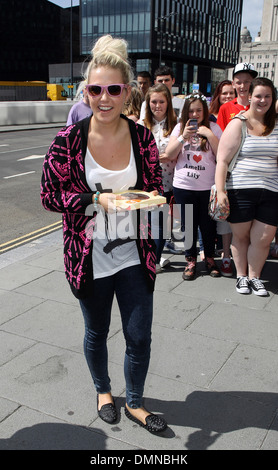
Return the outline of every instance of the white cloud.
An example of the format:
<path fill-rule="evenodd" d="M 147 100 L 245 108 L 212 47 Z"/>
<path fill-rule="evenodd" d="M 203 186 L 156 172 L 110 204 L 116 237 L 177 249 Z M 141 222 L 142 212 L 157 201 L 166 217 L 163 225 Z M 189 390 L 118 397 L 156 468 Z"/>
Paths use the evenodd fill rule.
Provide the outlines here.
<path fill-rule="evenodd" d="M 241 29 L 246 26 L 249 30 L 251 34 L 253 41 L 257 37 L 261 27 L 262 17 L 263 6 L 264 0 L 243 0 L 242 21 L 241 25 Z"/>

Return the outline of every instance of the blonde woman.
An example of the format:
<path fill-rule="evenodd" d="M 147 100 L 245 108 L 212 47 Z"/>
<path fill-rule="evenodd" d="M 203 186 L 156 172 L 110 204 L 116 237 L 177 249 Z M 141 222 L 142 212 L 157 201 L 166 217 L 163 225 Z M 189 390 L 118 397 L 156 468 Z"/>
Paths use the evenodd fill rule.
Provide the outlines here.
<path fill-rule="evenodd" d="M 65 266 L 66 276 L 73 292 L 80 301 L 85 323 L 84 351 L 97 393 L 97 411 L 101 419 L 112 424 L 117 420 L 117 412 L 112 394 L 108 366 L 107 339 L 109 329 L 113 299 L 116 294 L 120 310 L 126 345 L 124 368 L 126 387 L 126 416 L 151 432 L 162 432 L 167 426 L 164 420 L 146 410 L 142 404 L 144 385 L 149 365 L 155 272 L 155 242 L 151 239 L 147 213 L 134 228 L 133 236 L 122 235 L 118 231 L 122 219 L 115 216 L 116 193 L 131 188 L 157 193 L 163 191 L 157 147 L 151 133 L 122 115 L 122 109 L 130 94 L 130 84 L 133 78 L 127 54 L 127 43 L 121 39 L 115 39 L 108 35 L 99 39 L 94 46 L 88 72 L 88 83 L 86 87 L 93 116 L 60 131 L 47 153 L 43 169 L 41 197 L 45 209 L 63 212 Z M 139 230 L 145 231 L 141 237 Z"/>

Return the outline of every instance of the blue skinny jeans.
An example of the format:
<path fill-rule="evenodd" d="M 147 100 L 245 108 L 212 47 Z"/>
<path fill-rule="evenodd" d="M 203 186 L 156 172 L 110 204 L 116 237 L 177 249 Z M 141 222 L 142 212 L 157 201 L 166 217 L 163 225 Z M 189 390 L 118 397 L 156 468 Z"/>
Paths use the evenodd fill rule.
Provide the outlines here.
<path fill-rule="evenodd" d="M 126 384 L 126 402 L 130 408 L 141 408 L 145 381 L 149 365 L 151 340 L 151 329 L 153 313 L 153 294 L 148 287 L 142 266 L 136 265 L 122 270 L 114 275 L 95 280 L 92 295 L 80 300 L 80 304 L 84 319 L 85 325 L 84 351 L 88 366 L 94 382 L 97 393 L 107 393 L 111 391 L 110 380 L 108 370 L 108 362 L 107 339 L 110 323 L 113 299 L 115 293 L 120 311 L 124 336 L 126 345 L 124 364 L 124 372 Z"/>
<path fill-rule="evenodd" d="M 165 245 L 166 239 L 170 239 L 172 234 L 172 218 L 172 214 L 167 215 L 168 209 L 173 193 L 172 191 L 163 193 L 165 198 L 166 196 L 167 207 L 161 208 L 155 213 L 149 212 L 149 218 L 152 227 L 154 240 L 156 245 L 156 263 L 159 264 L 160 262 L 162 253 Z M 168 228 L 168 217 L 171 217 L 171 220 Z"/>

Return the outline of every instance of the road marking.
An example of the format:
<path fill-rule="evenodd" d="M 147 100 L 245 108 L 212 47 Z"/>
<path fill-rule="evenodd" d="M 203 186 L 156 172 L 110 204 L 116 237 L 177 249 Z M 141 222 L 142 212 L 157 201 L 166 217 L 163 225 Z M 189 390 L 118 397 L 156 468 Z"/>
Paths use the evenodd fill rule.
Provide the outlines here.
<path fill-rule="evenodd" d="M 31 160 L 44 158 L 45 157 L 45 153 L 44 155 L 33 155 L 21 158 L 16 161 L 18 161 Z"/>
<path fill-rule="evenodd" d="M 10 145 L 8 144 L 0 144 L 0 147 L 7 147 Z"/>
<path fill-rule="evenodd" d="M 44 144 L 46 145 L 32 147 L 28 148 L 24 148 L 20 149 L 11 150 L 3 152 L 0 153 L 5 153 L 20 152 L 28 150 L 30 150 L 42 148 L 48 148 L 49 146 L 49 144 Z"/>
<path fill-rule="evenodd" d="M 62 221 L 59 221 L 47 226 L 29 233 L 25 235 L 9 241 L 2 244 L 0 244 L 0 253 L 4 253 L 3 252 L 19 246 L 20 245 L 30 242 L 30 241 L 43 236 L 47 234 L 62 228 Z"/>
<path fill-rule="evenodd" d="M 32 171 L 28 172 L 17 174 L 4 177 L 2 178 L 7 179 L 14 178 L 20 176 L 22 176 L 30 174 L 35 173 L 35 171 Z"/>

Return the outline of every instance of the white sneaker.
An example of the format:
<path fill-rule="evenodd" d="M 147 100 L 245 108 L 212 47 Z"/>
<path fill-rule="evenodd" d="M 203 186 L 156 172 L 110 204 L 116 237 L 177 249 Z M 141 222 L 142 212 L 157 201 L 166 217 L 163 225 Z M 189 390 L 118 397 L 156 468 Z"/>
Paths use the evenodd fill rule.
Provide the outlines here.
<path fill-rule="evenodd" d="M 249 281 L 249 284 L 254 294 L 260 296 L 267 296 L 268 294 L 267 290 L 265 288 L 263 283 L 260 279 L 256 278 L 254 278 Z"/>
<path fill-rule="evenodd" d="M 237 292 L 243 294 L 249 294 L 250 292 L 249 281 L 247 276 L 241 276 L 237 278 L 236 287 Z"/>
<path fill-rule="evenodd" d="M 161 257 L 160 261 L 160 265 L 162 268 L 169 267 L 170 263 L 170 260 L 166 258 Z"/>

